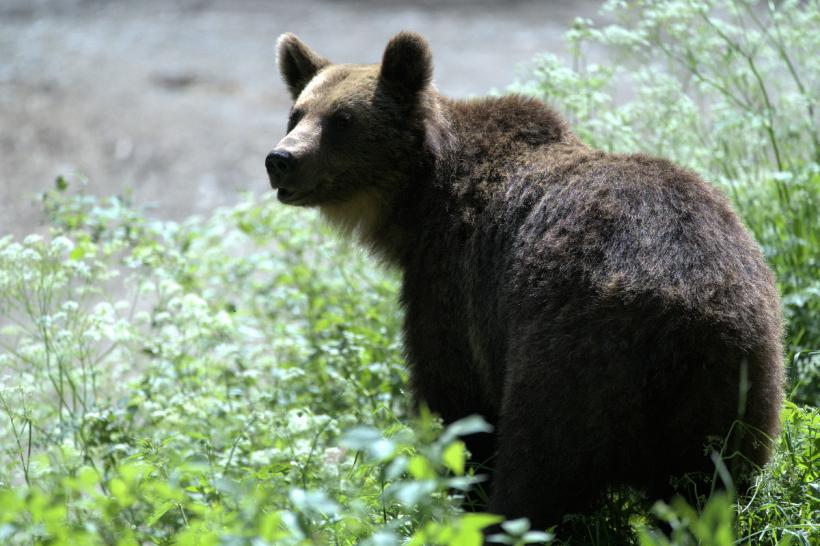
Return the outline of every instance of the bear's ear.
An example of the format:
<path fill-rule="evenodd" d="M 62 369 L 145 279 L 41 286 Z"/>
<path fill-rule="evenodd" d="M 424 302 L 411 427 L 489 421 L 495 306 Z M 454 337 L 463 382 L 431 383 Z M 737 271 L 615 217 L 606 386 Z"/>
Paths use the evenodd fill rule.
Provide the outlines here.
<path fill-rule="evenodd" d="M 294 100 L 296 99 L 307 84 L 316 74 L 320 69 L 330 64 L 328 60 L 318 54 L 311 49 L 292 33 L 285 33 L 278 38 L 277 45 L 277 59 L 280 72 Z"/>
<path fill-rule="evenodd" d="M 414 32 L 402 31 L 389 41 L 384 52 L 380 73 L 380 79 L 403 92 L 414 95 L 426 87 L 431 83 L 433 70 L 431 50 L 424 38 Z"/>

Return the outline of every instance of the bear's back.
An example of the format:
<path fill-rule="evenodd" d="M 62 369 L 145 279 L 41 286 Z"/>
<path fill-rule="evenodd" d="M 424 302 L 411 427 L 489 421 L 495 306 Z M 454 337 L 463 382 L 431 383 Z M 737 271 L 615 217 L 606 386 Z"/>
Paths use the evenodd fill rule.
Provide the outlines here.
<path fill-rule="evenodd" d="M 759 249 L 735 215 L 724 196 L 695 175 L 664 160 L 640 155 L 618 155 L 590 152 L 563 168 L 549 169 L 556 162 L 548 157 L 542 165 L 532 163 L 527 174 L 510 178 L 495 210 L 505 211 L 493 223 L 515 215 L 519 219 L 511 235 L 516 242 L 508 273 L 530 293 L 538 293 L 538 287 L 529 282 L 534 276 L 563 286 L 570 277 L 576 290 L 584 291 L 596 301 L 619 301 L 625 305 L 650 300 L 673 311 L 713 322 L 714 326 L 755 338 L 771 328 L 772 303 L 777 301 L 773 280 Z M 516 201 L 524 209 L 513 213 Z"/>
<path fill-rule="evenodd" d="M 772 303 L 777 301 L 773 278 L 758 247 L 741 224 L 724 195 L 694 173 L 665 160 L 640 154 L 620 155 L 590 149 L 578 140 L 561 116 L 540 102 L 520 95 L 451 103 L 455 116 L 453 126 L 459 151 L 453 162 L 453 178 L 443 206 L 449 216 L 440 223 L 451 231 L 451 240 L 442 241 L 454 261 L 461 260 L 467 275 L 506 276 L 505 284 L 521 285 L 530 295 L 552 280 L 559 285 L 571 277 L 576 289 L 588 290 L 596 299 L 639 300 L 649 298 L 684 312 L 709 314 L 715 320 L 735 321 L 740 310 L 753 316 L 765 308 L 764 321 L 772 321 Z M 747 323 L 738 325 L 753 337 L 771 325 L 760 325 L 750 331 Z M 459 240 L 466 241 L 457 259 Z"/>

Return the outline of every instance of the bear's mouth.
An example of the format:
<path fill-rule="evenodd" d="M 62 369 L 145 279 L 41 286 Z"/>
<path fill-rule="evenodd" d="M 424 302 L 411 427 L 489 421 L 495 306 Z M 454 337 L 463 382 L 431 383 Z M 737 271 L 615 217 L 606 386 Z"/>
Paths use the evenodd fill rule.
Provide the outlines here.
<path fill-rule="evenodd" d="M 279 188 L 277 191 L 277 199 L 282 203 L 292 205 L 301 205 L 306 203 L 307 199 L 313 192 L 312 190 L 300 191 L 291 190 L 283 188 Z"/>

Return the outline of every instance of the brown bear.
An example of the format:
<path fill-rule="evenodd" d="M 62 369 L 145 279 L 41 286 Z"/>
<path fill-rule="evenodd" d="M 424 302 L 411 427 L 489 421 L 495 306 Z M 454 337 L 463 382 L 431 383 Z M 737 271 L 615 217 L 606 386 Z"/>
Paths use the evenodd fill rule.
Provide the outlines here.
<path fill-rule="evenodd" d="M 617 155 L 591 149 L 581 142 L 558 114 L 538 101 L 521 95 L 452 101 L 433 87 L 431 51 L 422 37 L 403 31 L 388 42 L 380 65 L 332 64 L 289 33 L 278 39 L 278 65 L 294 101 L 286 134 L 265 160 L 270 181 L 282 204 L 317 207 L 332 224 L 362 240 L 377 256 L 401 269 L 405 345 L 414 394 L 447 422 L 480 413 L 496 428 L 493 437 L 472 437 L 468 446 L 475 461 L 489 461 L 493 474 L 488 510 L 510 517 L 527 516 L 537 528 L 558 522 L 564 514 L 587 511 L 609 486 L 632 486 L 656 498 L 670 494 L 670 476 L 715 469 L 705 445 L 713 438 L 728 439 L 723 454 L 735 471 L 767 462 L 784 395 L 781 312 L 774 279 L 759 250 L 719 190 L 669 161 L 640 154 Z"/>

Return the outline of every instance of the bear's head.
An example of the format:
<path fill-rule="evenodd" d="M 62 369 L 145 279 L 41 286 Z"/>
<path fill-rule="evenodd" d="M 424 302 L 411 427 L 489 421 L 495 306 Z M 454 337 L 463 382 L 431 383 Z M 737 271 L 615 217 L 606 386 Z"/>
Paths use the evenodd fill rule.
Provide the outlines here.
<path fill-rule="evenodd" d="M 426 42 L 417 34 L 403 31 L 388 42 L 380 65 L 333 64 L 312 50 L 293 34 L 284 34 L 278 39 L 277 49 L 279 69 L 293 99 L 286 136 L 281 139 L 265 161 L 271 184 L 281 202 L 292 205 L 317 206 L 330 218 L 347 227 L 369 221 L 377 202 L 385 200 L 396 188 L 416 176 L 429 157 L 439 138 L 431 136 L 431 121 L 438 117 L 436 95 L 431 85 L 432 71 L 431 52 Z"/>

